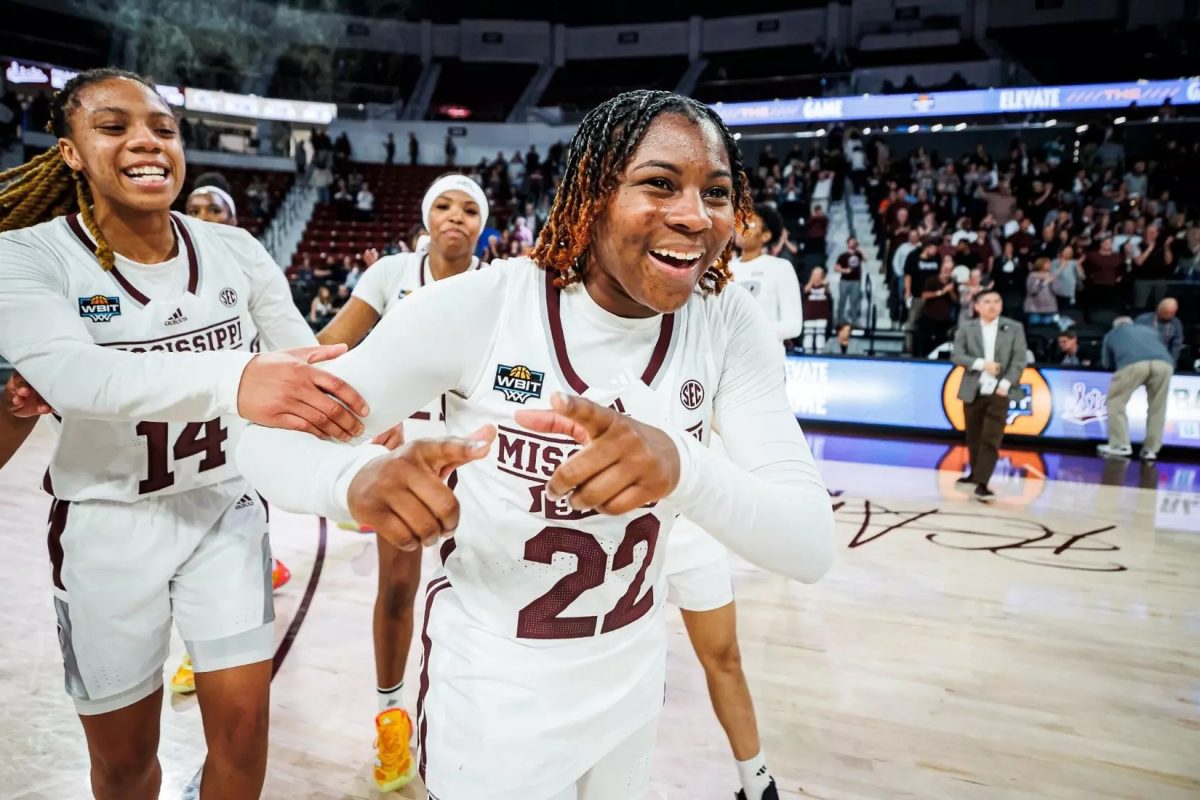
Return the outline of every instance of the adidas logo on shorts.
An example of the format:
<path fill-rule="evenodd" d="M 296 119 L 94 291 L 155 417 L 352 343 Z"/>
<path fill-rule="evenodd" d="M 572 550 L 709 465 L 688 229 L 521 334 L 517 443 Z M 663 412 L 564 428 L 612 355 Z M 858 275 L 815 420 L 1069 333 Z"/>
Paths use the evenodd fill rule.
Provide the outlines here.
<path fill-rule="evenodd" d="M 180 308 L 176 308 L 174 312 L 164 323 L 165 326 L 171 326 L 179 324 L 187 320 L 186 316 L 184 316 Z"/>
<path fill-rule="evenodd" d="M 237 502 L 234 507 L 234 510 L 240 510 L 254 505 L 255 503 L 254 499 L 248 495 L 244 494 Z"/>

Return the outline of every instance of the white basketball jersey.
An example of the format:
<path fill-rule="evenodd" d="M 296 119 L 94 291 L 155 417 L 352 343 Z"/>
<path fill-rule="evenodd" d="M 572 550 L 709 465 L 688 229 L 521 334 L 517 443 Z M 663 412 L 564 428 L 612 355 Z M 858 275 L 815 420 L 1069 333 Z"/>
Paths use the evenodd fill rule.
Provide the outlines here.
<path fill-rule="evenodd" d="M 501 420 L 492 457 L 460 469 L 455 491 L 460 500 L 461 518 L 457 535 L 444 546 L 445 570 L 468 612 L 499 634 L 524 640 L 531 646 L 554 646 L 570 639 L 603 648 L 605 635 L 650 622 L 661 606 L 664 593 L 660 579 L 665 539 L 677 513 L 663 504 L 615 516 L 573 510 L 566 501 L 549 502 L 544 486 L 556 467 L 580 448 L 572 439 L 523 430 L 512 417 L 519 408 L 547 408 L 552 391 L 576 394 L 666 430 L 686 431 L 705 441 L 710 427 L 712 397 L 720 372 L 709 322 L 710 301 L 695 295 L 680 312 L 662 317 L 657 342 L 648 363 L 628 364 L 630 379 L 624 386 L 602 391 L 588 386 L 572 367 L 572 361 L 628 358 L 618 348 L 568 354 L 560 314 L 560 291 L 553 286 L 549 274 L 521 258 L 493 268 L 506 270 L 505 296 L 496 298 L 504 313 L 490 358 L 476 385 L 464 396 L 446 395 L 448 433 L 465 436 L 481 425 Z"/>
<path fill-rule="evenodd" d="M 774 325 L 787 317 L 787 308 L 792 307 L 795 313 L 802 314 L 800 303 L 800 287 L 791 263 L 780 257 L 763 254 L 750 261 L 744 261 L 734 258 L 729 265 L 735 282 L 754 296 Z M 796 323 L 797 335 L 802 324 L 802 319 Z"/>
<path fill-rule="evenodd" d="M 186 281 L 179 275 L 178 291 L 157 292 L 153 298 L 118 266 L 106 272 L 98 265 L 92 240 L 77 215 L 58 218 L 33 229 L 58 263 L 65 278 L 64 295 L 77 306 L 96 344 L 136 353 L 149 351 L 192 352 L 227 349 L 247 350 L 258 334 L 251 316 L 252 281 L 245 267 L 263 254 L 250 251 L 262 246 L 246 234 L 173 214 L 172 221 L 179 245 L 179 258 L 153 269 L 186 271 Z M 130 503 L 151 495 L 176 493 L 238 477 L 232 454 L 245 423 L 236 415 L 186 423 L 143 421 L 108 421 L 69 416 L 57 421 L 58 439 L 44 488 L 59 499 L 76 501 L 98 499 Z M 273 344 L 280 345 L 316 344 L 314 340 Z"/>
<path fill-rule="evenodd" d="M 429 264 L 428 252 L 401 253 L 381 258 L 364 272 L 352 294 L 375 309 L 381 317 L 396 309 L 402 300 L 420 288 L 435 282 Z M 443 400 L 439 398 L 411 416 L 404 424 L 405 440 L 443 436 L 445 432 L 445 413 Z M 479 268 L 481 264 L 477 258 L 473 258 L 468 271 Z"/>

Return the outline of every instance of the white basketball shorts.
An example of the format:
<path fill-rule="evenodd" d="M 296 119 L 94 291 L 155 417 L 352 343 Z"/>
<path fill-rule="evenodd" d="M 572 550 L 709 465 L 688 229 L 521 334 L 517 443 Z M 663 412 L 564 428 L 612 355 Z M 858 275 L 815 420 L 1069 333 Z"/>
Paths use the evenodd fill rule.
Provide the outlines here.
<path fill-rule="evenodd" d="M 160 690 L 173 620 L 199 673 L 267 661 L 273 656 L 273 608 L 267 507 L 246 481 L 240 478 L 212 486 L 126 503 L 107 501 L 54 501 L 51 509 L 49 538 L 60 643 L 64 660 L 66 689 L 80 714 L 100 714 L 128 706 Z"/>
<path fill-rule="evenodd" d="M 730 565 L 726 548 L 698 526 L 685 518 L 679 517 L 669 534 L 664 570 L 667 586 L 667 602 L 687 611 L 700 612 L 714 610 L 733 602 L 734 596 Z"/>
<path fill-rule="evenodd" d="M 416 727 L 419 767 L 431 798 L 440 800 L 549 800 L 596 782 L 596 790 L 579 794 L 586 800 L 640 800 L 648 783 L 654 741 L 653 726 L 663 706 L 665 681 L 665 630 L 660 606 L 637 623 L 601 636 L 542 647 L 496 633 L 469 616 L 446 576 L 436 576 L 428 585 L 421 636 L 422 662 Z M 610 781 L 586 777 L 613 753 L 625 765 L 608 777 L 622 788 L 605 795 Z"/>

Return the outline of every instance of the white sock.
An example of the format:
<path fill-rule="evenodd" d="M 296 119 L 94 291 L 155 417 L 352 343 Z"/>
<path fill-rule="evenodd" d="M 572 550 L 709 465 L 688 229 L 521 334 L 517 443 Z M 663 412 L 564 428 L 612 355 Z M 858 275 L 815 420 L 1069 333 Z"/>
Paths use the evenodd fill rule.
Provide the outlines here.
<path fill-rule="evenodd" d="M 766 766 L 764 756 L 760 752 L 748 760 L 735 762 L 741 783 L 745 791 L 747 800 L 762 800 L 763 793 L 770 785 L 772 778 Z"/>
<path fill-rule="evenodd" d="M 402 697 L 404 682 L 402 681 L 391 688 L 377 688 L 377 694 L 380 712 L 393 707 L 403 707 L 403 699 Z"/>

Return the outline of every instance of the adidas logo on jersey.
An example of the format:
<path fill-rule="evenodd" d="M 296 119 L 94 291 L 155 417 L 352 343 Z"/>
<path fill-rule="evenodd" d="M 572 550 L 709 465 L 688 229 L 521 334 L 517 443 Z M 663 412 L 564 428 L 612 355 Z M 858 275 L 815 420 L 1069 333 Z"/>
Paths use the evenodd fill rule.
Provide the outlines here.
<path fill-rule="evenodd" d="M 164 323 L 165 326 L 171 326 L 179 324 L 186 321 L 188 319 L 183 314 L 180 308 L 177 308 L 174 312 Z"/>
<path fill-rule="evenodd" d="M 529 398 L 540 398 L 544 379 L 544 373 L 532 370 L 524 365 L 509 366 L 505 365 L 498 365 L 493 390 L 500 391 L 508 401 L 524 404 Z"/>
<path fill-rule="evenodd" d="M 93 295 L 95 296 L 78 298 L 80 316 L 96 322 L 106 322 L 121 314 L 120 298 L 101 295 Z"/>
<path fill-rule="evenodd" d="M 255 505 L 255 500 L 248 495 L 244 494 L 239 499 L 235 505 L 233 510 L 239 510 Z"/>

